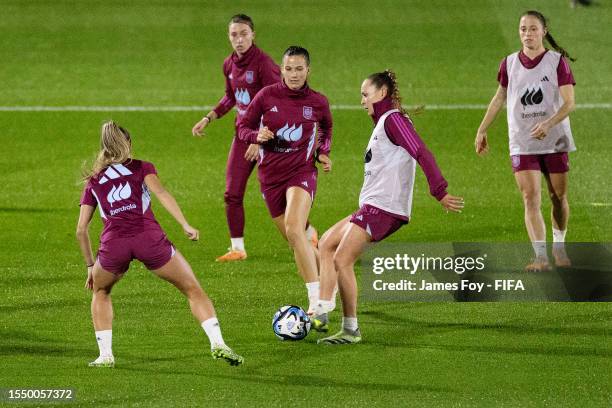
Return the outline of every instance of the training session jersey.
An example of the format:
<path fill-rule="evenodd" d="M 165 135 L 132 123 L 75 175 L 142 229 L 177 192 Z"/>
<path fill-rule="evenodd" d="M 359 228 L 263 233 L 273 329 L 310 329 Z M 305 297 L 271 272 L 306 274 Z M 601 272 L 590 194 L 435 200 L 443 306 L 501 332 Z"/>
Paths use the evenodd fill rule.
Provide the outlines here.
<path fill-rule="evenodd" d="M 154 164 L 139 160 L 129 160 L 122 164 L 112 164 L 88 180 L 81 197 L 80 204 L 98 207 L 104 226 L 101 236 L 101 242 L 105 242 L 111 239 L 132 237 L 146 230 L 161 228 L 157 222 L 152 211 L 150 194 L 144 182 L 145 176 L 149 174 L 157 174 Z"/>
<path fill-rule="evenodd" d="M 214 111 L 219 119 L 235 106 L 237 111 L 235 122 L 237 127 L 248 106 L 257 93 L 264 87 L 276 83 L 280 81 L 280 69 L 272 59 L 254 44 L 240 57 L 234 52 L 224 60 L 223 69 L 226 84 L 225 94 L 215 107 Z"/>
<path fill-rule="evenodd" d="M 238 133 L 240 139 L 249 143 L 257 143 L 258 128 L 265 126 L 275 134 L 274 138 L 260 145 L 260 154 L 258 175 L 261 183 L 266 185 L 279 183 L 302 171 L 311 171 L 315 169 L 314 158 L 320 154 L 330 155 L 332 128 L 332 118 L 327 97 L 309 88 L 307 84 L 301 90 L 292 90 L 283 81 L 264 88 L 256 95 L 239 126 Z"/>
<path fill-rule="evenodd" d="M 550 129 L 543 139 L 539 140 L 531 136 L 531 129 L 539 123 L 553 116 L 559 110 L 563 103 L 559 88 L 564 85 L 576 85 L 567 60 L 558 52 L 547 50 L 531 61 L 521 50 L 508 56 L 502 61 L 498 75 L 498 80 L 501 86 L 507 88 L 507 116 L 509 132 L 509 145 L 510 155 L 525 154 L 544 154 L 562 152 L 568 152 L 576 150 L 571 130 L 569 116 Z"/>
<path fill-rule="evenodd" d="M 423 169 L 429 185 L 430 192 L 437 200 L 441 200 L 447 193 L 446 189 L 448 185 L 436 163 L 434 158 L 414 128 L 410 119 L 394 108 L 391 98 L 386 98 L 373 105 L 374 109 L 373 119 L 375 126 L 366 149 L 365 162 L 364 181 L 359 199 L 360 208 L 367 204 L 404 218 L 410 218 L 411 211 L 416 163 Z"/>

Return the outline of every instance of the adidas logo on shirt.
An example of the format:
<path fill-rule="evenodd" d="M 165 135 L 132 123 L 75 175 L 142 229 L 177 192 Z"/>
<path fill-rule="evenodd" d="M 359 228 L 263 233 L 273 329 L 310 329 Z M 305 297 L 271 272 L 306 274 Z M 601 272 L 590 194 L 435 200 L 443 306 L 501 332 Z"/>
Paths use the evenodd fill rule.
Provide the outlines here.
<path fill-rule="evenodd" d="M 277 112 L 278 114 L 278 110 L 276 106 L 273 106 L 270 111 L 273 112 Z"/>
<path fill-rule="evenodd" d="M 110 165 L 104 173 L 104 176 L 99 180 L 99 184 L 101 185 L 107 182 L 109 179 L 112 180 L 120 178 L 122 176 L 132 175 L 133 173 L 131 171 L 121 164 L 114 164 Z"/>
<path fill-rule="evenodd" d="M 549 82 L 549 80 L 547 76 L 544 76 L 541 80 L 542 82 L 546 81 Z"/>
<path fill-rule="evenodd" d="M 300 183 L 306 187 L 308 187 L 308 185 L 307 181 L 302 181 L 304 182 Z"/>

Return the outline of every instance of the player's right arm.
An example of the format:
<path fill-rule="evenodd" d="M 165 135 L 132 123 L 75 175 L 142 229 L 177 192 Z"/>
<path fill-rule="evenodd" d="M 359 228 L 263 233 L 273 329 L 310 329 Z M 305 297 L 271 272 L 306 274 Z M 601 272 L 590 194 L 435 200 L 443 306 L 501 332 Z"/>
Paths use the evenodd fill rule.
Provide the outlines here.
<path fill-rule="evenodd" d="M 79 245 L 82 254 L 87 268 L 88 274 L 86 281 L 85 287 L 89 289 L 93 289 L 93 283 L 92 270 L 95 262 L 91 246 L 88 229 L 95 209 L 95 207 L 90 205 L 82 204 L 80 207 L 80 212 L 76 230 L 76 235 Z"/>
<path fill-rule="evenodd" d="M 507 89 L 500 85 L 497 90 L 487 109 L 486 113 L 478 129 L 475 141 L 476 154 L 484 154 L 488 152 L 489 148 L 487 138 L 487 131 L 499 112 L 503 108 L 507 95 Z"/>
<path fill-rule="evenodd" d="M 163 206 L 175 219 L 179 223 L 190 240 L 199 240 L 199 231 L 189 225 L 174 197 L 166 190 L 159 179 L 156 174 L 147 174 L 144 179 L 144 181 L 149 191 L 153 192 Z"/>
<path fill-rule="evenodd" d="M 225 78 L 225 93 L 213 110 L 208 113 L 197 123 L 196 123 L 192 129 L 192 134 L 195 136 L 203 136 L 203 131 L 212 121 L 222 117 L 234 107 L 236 102 L 229 77 L 231 70 L 231 66 L 227 59 L 223 66 L 223 70 Z"/>
<path fill-rule="evenodd" d="M 241 141 L 247 142 L 253 144 L 262 144 L 275 137 L 273 132 L 272 132 L 265 126 L 260 127 L 261 119 L 264 113 L 264 99 L 266 94 L 265 90 L 260 91 L 250 103 L 239 125 L 238 132 L 238 136 Z"/>

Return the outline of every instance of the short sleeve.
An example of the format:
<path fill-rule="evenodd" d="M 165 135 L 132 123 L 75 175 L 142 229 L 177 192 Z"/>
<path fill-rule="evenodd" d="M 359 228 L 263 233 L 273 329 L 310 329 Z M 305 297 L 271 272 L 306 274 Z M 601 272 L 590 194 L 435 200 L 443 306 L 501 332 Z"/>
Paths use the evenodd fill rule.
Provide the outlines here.
<path fill-rule="evenodd" d="M 506 58 L 504 58 L 501 62 L 497 76 L 497 80 L 502 87 L 507 88 L 508 86 L 508 82 L 507 67 Z"/>
<path fill-rule="evenodd" d="M 557 68 L 557 72 L 558 86 L 571 85 L 576 85 L 575 81 L 568 62 L 566 58 L 563 55 L 560 59 L 559 64 Z"/>
<path fill-rule="evenodd" d="M 147 175 L 152 174 L 157 175 L 156 169 L 154 165 L 153 164 L 149 162 L 143 161 L 142 164 L 143 178 Z"/>
<path fill-rule="evenodd" d="M 80 205 L 87 205 L 95 207 L 97 206 L 97 202 L 93 194 L 91 181 L 89 181 L 84 188 L 81 197 L 80 201 Z"/>

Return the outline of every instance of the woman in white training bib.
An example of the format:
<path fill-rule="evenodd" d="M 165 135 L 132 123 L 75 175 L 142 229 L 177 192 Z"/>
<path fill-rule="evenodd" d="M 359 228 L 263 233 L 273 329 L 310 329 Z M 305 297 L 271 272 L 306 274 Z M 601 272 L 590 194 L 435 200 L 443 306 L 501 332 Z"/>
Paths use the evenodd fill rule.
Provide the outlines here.
<path fill-rule="evenodd" d="M 320 297 L 312 317 L 315 328 L 320 322 L 320 318 L 335 308 L 335 288 L 337 283 L 341 295 L 343 316 L 341 330 L 336 334 L 319 340 L 317 343 L 335 345 L 358 343 L 362 340 L 357 320 L 357 284 L 353 266 L 370 243 L 381 241 L 410 221 L 415 173 L 417 165 L 423 170 L 429 185 L 430 194 L 448 211 L 460 212 L 463 207 L 463 198 L 454 196 L 447 192 L 448 184 L 436 163 L 434 156 L 425 145 L 402 106 L 395 74 L 388 70 L 370 75 L 361 86 L 361 103 L 373 120 L 374 126 L 365 154 L 364 180 L 359 199 L 359 209 L 335 224 L 323 236 L 320 242 Z"/>
<path fill-rule="evenodd" d="M 487 130 L 506 101 L 511 162 L 518 188 L 522 193 L 525 211 L 525 225 L 535 252 L 535 259 L 525 269 L 529 271 L 540 271 L 550 269 L 546 248 L 546 228 L 541 209 L 541 182 L 543 173 L 552 203 L 553 255 L 557 266 L 569 266 L 570 262 L 565 252 L 564 243 L 569 215 L 569 207 L 567 199 L 569 163 L 568 153 L 576 149 L 573 139 L 568 114 L 574 110 L 574 80 L 567 59 L 574 61 L 563 48 L 558 45 L 549 32 L 545 17 L 537 11 L 527 11 L 520 17 L 519 34 L 523 49 L 506 57 L 501 63 L 498 75 L 499 87 L 489 106 L 477 133 L 475 144 L 476 152 L 481 155 L 488 152 Z M 544 38 L 555 51 L 544 48 Z"/>

